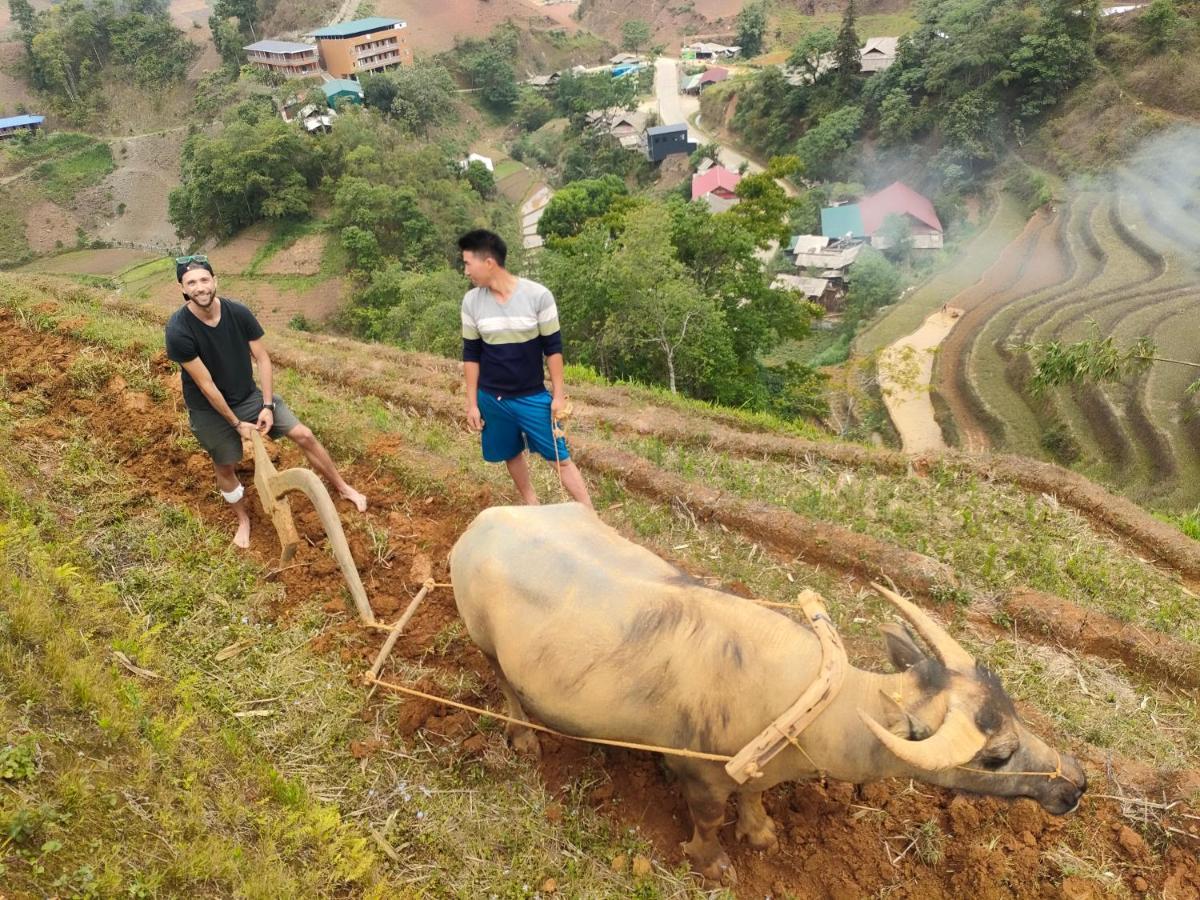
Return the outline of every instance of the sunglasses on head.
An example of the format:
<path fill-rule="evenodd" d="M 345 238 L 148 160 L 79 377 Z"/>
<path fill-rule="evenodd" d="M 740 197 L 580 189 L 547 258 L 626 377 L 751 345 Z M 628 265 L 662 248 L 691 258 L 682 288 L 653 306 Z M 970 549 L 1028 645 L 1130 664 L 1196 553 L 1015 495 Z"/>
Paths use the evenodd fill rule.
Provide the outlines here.
<path fill-rule="evenodd" d="M 186 256 L 176 257 L 175 260 L 176 265 L 182 266 L 192 263 L 208 264 L 209 260 L 207 256 L 202 254 L 195 254 Z"/>

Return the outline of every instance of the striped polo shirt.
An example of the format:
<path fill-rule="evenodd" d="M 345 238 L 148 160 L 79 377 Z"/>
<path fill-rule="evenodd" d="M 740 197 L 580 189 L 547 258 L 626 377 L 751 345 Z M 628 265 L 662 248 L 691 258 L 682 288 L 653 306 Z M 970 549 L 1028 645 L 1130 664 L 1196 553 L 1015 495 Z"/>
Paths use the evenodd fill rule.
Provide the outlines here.
<path fill-rule="evenodd" d="M 546 287 L 529 279 L 518 278 L 517 286 L 506 302 L 501 303 L 490 289 L 481 287 L 470 290 L 464 296 L 461 312 L 463 344 L 463 361 L 480 363 L 479 389 L 500 398 L 528 396 L 544 390 L 543 357 L 563 353 L 555 298 Z"/>

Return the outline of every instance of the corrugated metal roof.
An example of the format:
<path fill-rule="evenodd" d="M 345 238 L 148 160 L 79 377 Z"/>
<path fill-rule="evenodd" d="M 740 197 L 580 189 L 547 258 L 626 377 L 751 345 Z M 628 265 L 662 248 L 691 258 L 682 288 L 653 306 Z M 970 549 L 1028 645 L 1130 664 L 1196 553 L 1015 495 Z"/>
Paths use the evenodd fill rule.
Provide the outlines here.
<path fill-rule="evenodd" d="M 822 235 L 837 239 L 848 237 L 865 237 L 868 233 L 864 230 L 862 212 L 857 204 L 848 204 L 843 206 L 831 207 L 822 209 L 821 213 Z"/>
<path fill-rule="evenodd" d="M 651 136 L 656 136 L 677 133 L 681 131 L 687 133 L 687 123 L 679 123 L 675 124 L 654 126 L 647 129 L 647 134 Z"/>
<path fill-rule="evenodd" d="M 8 128 L 25 126 L 30 125 L 41 125 L 44 121 L 45 117 L 36 115 L 19 115 L 0 119 L 0 128 Z"/>
<path fill-rule="evenodd" d="M 247 51 L 256 51 L 272 53 L 290 53 L 313 52 L 317 50 L 315 45 L 284 41 L 270 40 L 262 40 L 242 48 Z"/>
<path fill-rule="evenodd" d="M 695 200 L 721 187 L 733 193 L 741 179 L 740 174 L 720 166 L 714 166 L 701 174 L 692 175 L 692 199 Z"/>
<path fill-rule="evenodd" d="M 865 235 L 873 235 L 881 227 L 886 217 L 891 214 L 908 215 L 934 231 L 941 232 L 943 228 L 930 200 L 898 180 L 882 190 L 862 199 L 859 205 Z"/>
<path fill-rule="evenodd" d="M 354 93 L 360 96 L 363 94 L 363 89 L 360 83 L 349 79 L 332 79 L 322 84 L 322 88 L 327 98 L 331 97 L 342 92 L 349 92 Z"/>
<path fill-rule="evenodd" d="M 308 33 L 313 37 L 325 38 L 348 37 L 379 30 L 395 26 L 406 27 L 406 21 L 394 18 L 371 17 L 342 23 Z"/>

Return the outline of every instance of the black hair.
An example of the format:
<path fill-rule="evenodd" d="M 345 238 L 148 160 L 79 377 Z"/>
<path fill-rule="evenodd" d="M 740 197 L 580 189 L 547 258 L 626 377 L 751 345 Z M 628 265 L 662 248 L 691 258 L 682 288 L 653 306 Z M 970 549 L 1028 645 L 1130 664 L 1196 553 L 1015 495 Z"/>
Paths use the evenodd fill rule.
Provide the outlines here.
<path fill-rule="evenodd" d="M 459 238 L 457 243 L 460 251 L 468 251 L 482 257 L 492 257 L 502 268 L 506 264 L 507 248 L 505 241 L 496 233 L 483 229 L 477 229 L 466 233 Z"/>
<path fill-rule="evenodd" d="M 195 269 L 202 269 L 206 270 L 215 278 L 215 274 L 210 263 L 193 260 L 183 264 L 176 263 L 176 270 L 177 282 L 182 283 L 182 278 L 187 271 Z"/>

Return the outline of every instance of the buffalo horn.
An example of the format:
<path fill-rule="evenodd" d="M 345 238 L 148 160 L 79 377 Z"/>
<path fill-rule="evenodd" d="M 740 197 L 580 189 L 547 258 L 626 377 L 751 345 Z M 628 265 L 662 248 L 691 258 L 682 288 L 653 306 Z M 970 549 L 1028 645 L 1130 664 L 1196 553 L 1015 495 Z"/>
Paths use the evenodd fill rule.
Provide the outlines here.
<path fill-rule="evenodd" d="M 965 764 L 977 754 L 985 745 L 987 738 L 976 726 L 971 717 L 961 710 L 951 709 L 936 732 L 926 740 L 914 741 L 905 740 L 889 731 L 867 713 L 859 709 L 859 717 L 888 750 L 904 762 L 921 771 L 938 771 Z"/>
<path fill-rule="evenodd" d="M 937 658 L 946 666 L 961 672 L 968 672 L 975 668 L 975 660 L 950 634 L 931 617 L 918 607 L 895 592 L 872 582 L 872 587 L 891 603 L 915 629 L 933 651 Z"/>

